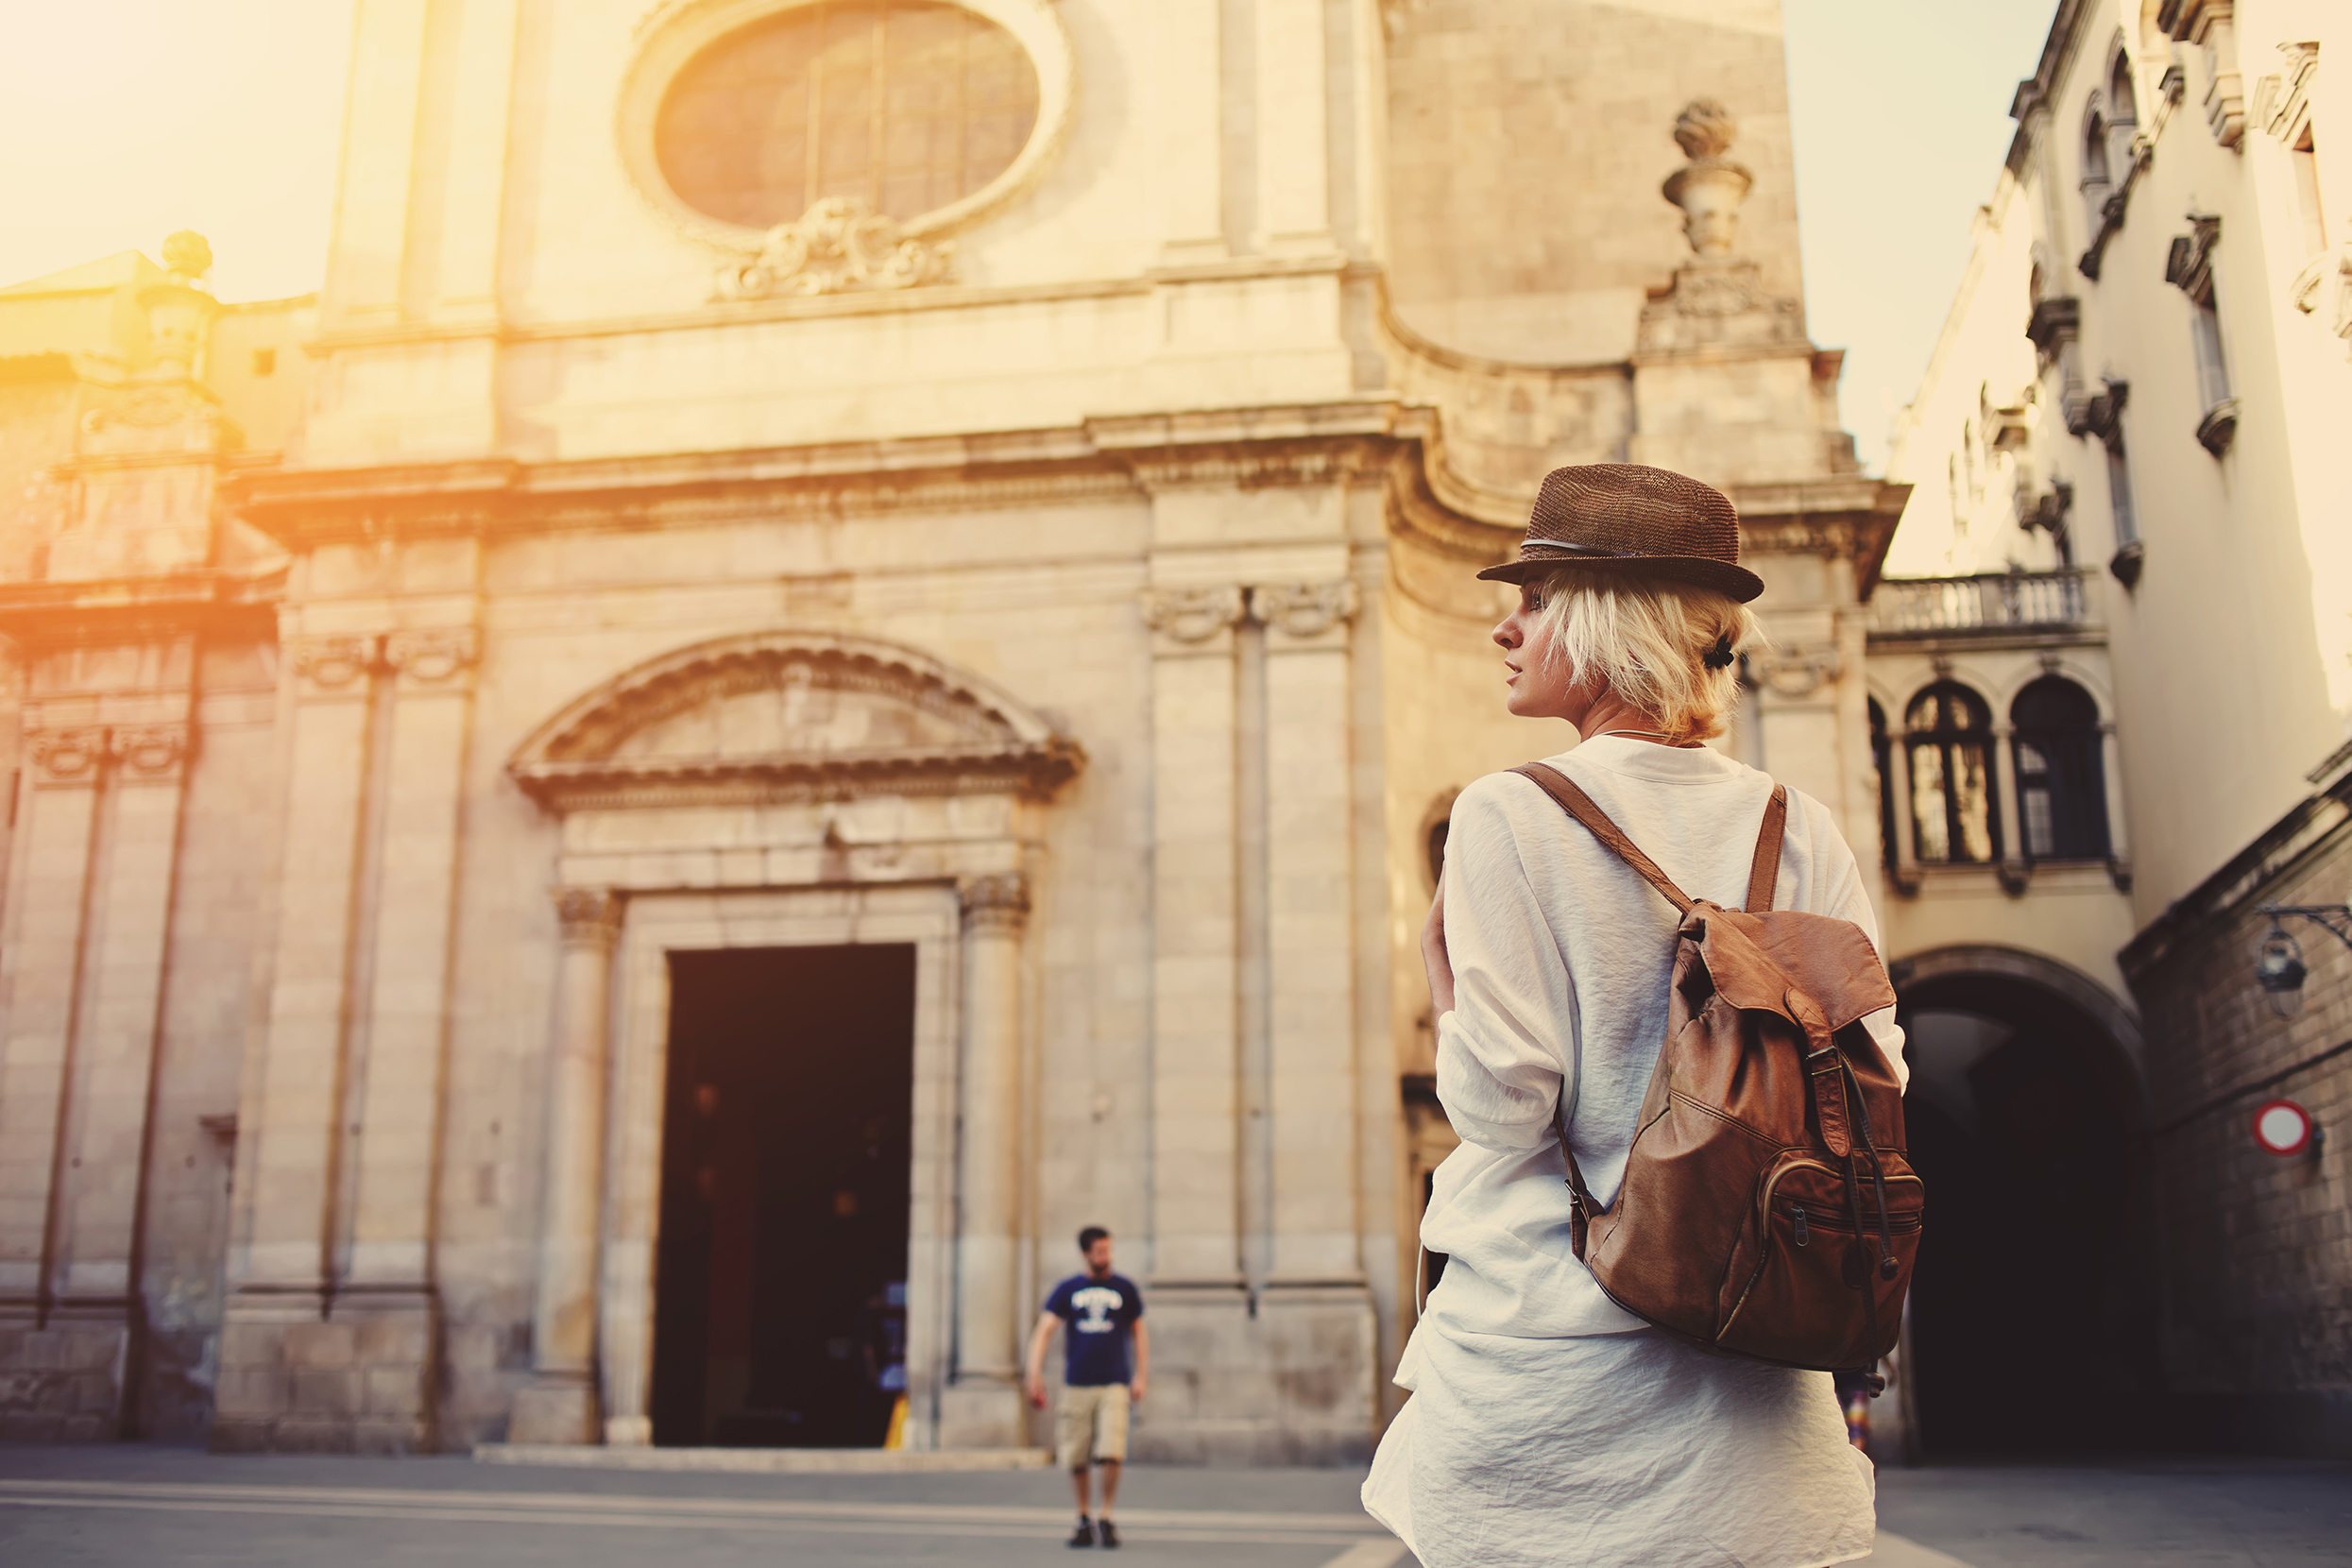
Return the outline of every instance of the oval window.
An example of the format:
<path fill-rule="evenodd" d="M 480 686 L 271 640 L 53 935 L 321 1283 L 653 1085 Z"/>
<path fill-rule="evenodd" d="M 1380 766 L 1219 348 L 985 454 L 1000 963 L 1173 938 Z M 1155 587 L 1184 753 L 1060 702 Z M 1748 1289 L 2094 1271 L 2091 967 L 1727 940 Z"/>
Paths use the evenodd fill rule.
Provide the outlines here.
<path fill-rule="evenodd" d="M 697 53 L 675 77 L 660 104 L 654 145 L 662 176 L 680 200 L 708 216 L 757 230 L 796 220 L 820 199 L 842 196 L 904 222 L 980 191 L 1014 163 L 1033 132 L 1039 113 L 1038 74 L 1021 44 L 1007 30 L 962 7 L 918 0 L 830 0 L 787 9 L 724 36 Z"/>

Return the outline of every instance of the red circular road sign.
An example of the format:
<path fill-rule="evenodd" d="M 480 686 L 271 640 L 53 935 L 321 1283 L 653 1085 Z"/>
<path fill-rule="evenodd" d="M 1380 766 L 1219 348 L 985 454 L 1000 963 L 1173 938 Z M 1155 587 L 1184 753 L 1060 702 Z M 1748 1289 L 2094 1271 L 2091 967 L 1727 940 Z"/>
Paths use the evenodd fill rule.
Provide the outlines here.
<path fill-rule="evenodd" d="M 2258 1109 L 2253 1119 L 2253 1131 L 2257 1143 L 2268 1152 L 2283 1156 L 2300 1153 L 2309 1147 L 2313 1133 L 2313 1124 L 2308 1112 L 2294 1101 L 2279 1099 L 2266 1102 Z"/>

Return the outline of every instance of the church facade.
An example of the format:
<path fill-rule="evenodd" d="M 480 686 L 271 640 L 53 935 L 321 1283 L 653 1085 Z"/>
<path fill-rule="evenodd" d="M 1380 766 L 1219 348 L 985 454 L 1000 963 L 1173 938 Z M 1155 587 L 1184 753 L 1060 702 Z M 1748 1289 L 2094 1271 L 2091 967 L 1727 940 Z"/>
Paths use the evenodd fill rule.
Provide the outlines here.
<path fill-rule="evenodd" d="M 1413 1315 L 1423 1180 L 1445 1149 L 1416 942 L 1455 790 L 1573 738 L 1503 714 L 1479 567 L 1510 552 L 1540 475 L 1561 463 L 1630 459 L 1696 473 L 1735 497 L 1773 639 L 1730 747 L 1832 806 L 1860 847 L 1881 824 L 1865 670 L 1868 598 L 1905 492 L 1860 473 L 1833 416 L 1837 361 L 1804 332 L 1778 7 L 1512 0 L 362 0 L 331 264 L 315 300 L 222 305 L 196 238 L 0 292 L 10 816 L 0 1041 L 0 1431 L 44 1439 L 206 1432 L 218 1447 L 429 1451 L 479 1444 L 878 1445 L 1001 1448 L 1032 1441 L 1015 1356 L 1082 1223 L 1105 1223 L 1148 1297 L 1155 1366 L 1138 1455 L 1268 1461 L 1363 1456 L 1400 1396 L 1388 1380 Z"/>

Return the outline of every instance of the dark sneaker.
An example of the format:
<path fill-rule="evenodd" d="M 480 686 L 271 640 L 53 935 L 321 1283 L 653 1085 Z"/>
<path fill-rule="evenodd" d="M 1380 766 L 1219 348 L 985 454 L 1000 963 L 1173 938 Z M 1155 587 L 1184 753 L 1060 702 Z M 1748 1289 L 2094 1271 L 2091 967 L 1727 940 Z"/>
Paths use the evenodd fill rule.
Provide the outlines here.
<path fill-rule="evenodd" d="M 1109 1518 L 1099 1522 L 1097 1527 L 1099 1545 L 1105 1548 L 1117 1548 L 1120 1543 L 1118 1535 L 1114 1523 Z"/>
<path fill-rule="evenodd" d="M 1074 1548 L 1082 1547 L 1091 1547 L 1096 1544 L 1095 1526 L 1089 1519 L 1082 1517 L 1078 1522 L 1075 1531 L 1068 1541 L 1067 1545 Z"/>

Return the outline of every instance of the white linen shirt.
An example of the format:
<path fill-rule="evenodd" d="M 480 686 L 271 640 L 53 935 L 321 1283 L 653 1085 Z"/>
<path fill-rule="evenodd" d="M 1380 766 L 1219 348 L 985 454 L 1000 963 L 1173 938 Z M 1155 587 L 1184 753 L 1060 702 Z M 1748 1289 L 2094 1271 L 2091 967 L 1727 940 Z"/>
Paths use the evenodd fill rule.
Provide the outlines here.
<path fill-rule="evenodd" d="M 1606 1206 L 1620 1186 L 1641 1104 L 1665 1033 L 1678 917 L 1673 906 L 1526 777 L 1506 772 L 1477 779 L 1455 802 L 1446 847 L 1444 929 L 1457 1002 L 1438 1022 L 1438 1096 L 1462 1145 L 1439 1167 L 1421 1234 L 1423 1246 L 1450 1259 L 1426 1310 L 1448 1332 L 1541 1338 L 1625 1333 L 1645 1325 L 1608 1299 L 1572 1252 L 1564 1161 L 1551 1128 L 1556 1096 L 1570 1094 L 1569 1133 L 1594 1200 Z M 1771 778 L 1707 748 L 1677 748 L 1618 737 L 1598 737 L 1548 762 L 1572 777 L 1688 896 L 1741 909 Z M 1774 905 L 1852 920 L 1878 945 L 1878 929 L 1859 866 L 1825 806 L 1792 789 Z M 1892 1007 L 1865 1021 L 1900 1079 L 1907 1074 Z"/>

